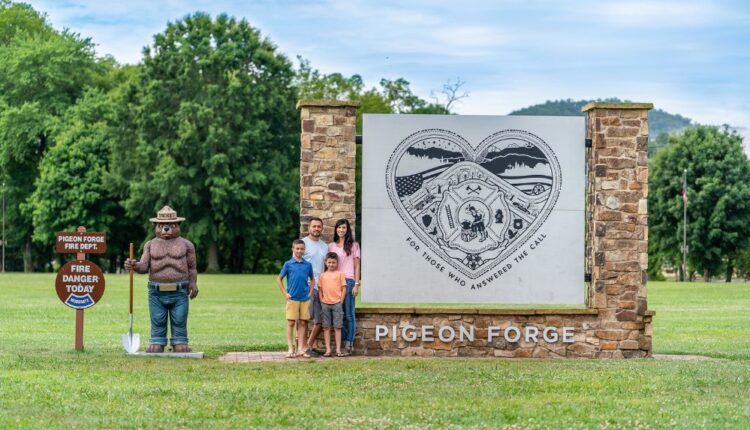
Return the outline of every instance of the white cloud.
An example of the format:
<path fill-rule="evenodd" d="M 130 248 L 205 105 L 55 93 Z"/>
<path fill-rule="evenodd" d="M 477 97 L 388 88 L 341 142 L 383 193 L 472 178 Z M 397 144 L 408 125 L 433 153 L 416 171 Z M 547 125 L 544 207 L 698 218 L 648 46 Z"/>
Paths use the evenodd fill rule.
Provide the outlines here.
<path fill-rule="evenodd" d="M 299 53 L 324 73 L 361 74 L 370 87 L 383 78 L 404 77 L 412 83 L 412 89 L 425 98 L 449 78 L 462 77 L 471 96 L 456 108 L 463 114 L 501 114 L 544 101 L 564 98 L 585 99 L 611 96 L 655 103 L 656 107 L 709 124 L 728 124 L 750 130 L 750 86 L 746 78 L 749 70 L 746 42 L 750 37 L 748 8 L 741 3 L 666 0 L 495 2 L 427 0 L 373 2 L 362 0 L 285 1 L 257 0 L 241 2 L 227 0 L 147 1 L 114 2 L 87 0 L 52 1 L 30 0 L 35 9 L 47 12 L 54 27 L 69 27 L 94 41 L 100 54 L 112 54 L 119 62 L 134 63 L 141 60 L 141 49 L 170 22 L 199 10 L 215 15 L 223 12 L 246 19 L 279 47 L 292 60 Z"/>
<path fill-rule="evenodd" d="M 714 3 L 703 1 L 678 1 L 631 0 L 627 1 L 603 2 L 592 5 L 592 12 L 611 24 L 630 27 L 688 27 L 710 25 L 716 25 L 717 21 L 728 20 L 731 16 Z"/>
<path fill-rule="evenodd" d="M 442 49 L 449 50 L 485 52 L 489 49 L 496 49 L 502 46 L 508 45 L 509 38 L 497 29 L 486 26 L 457 25 L 455 26 L 447 26 L 438 29 L 434 29 L 426 35 L 429 43 L 429 39 L 439 42 L 439 45 Z"/>
<path fill-rule="evenodd" d="M 522 79 L 515 79 L 504 82 L 498 81 L 497 89 L 471 91 L 470 97 L 464 100 L 456 108 L 457 112 L 464 115 L 506 115 L 512 111 L 532 105 L 543 103 L 548 100 L 575 98 L 586 98 L 572 93 L 552 80 Z"/>
<path fill-rule="evenodd" d="M 566 89 L 561 92 L 557 84 L 534 81 L 517 81 L 510 85 L 494 90 L 473 91 L 470 98 L 457 107 L 458 113 L 466 115 L 504 115 L 521 108 L 551 100 L 571 98 L 575 100 L 603 98 L 610 96 L 616 96 L 638 102 L 652 102 L 655 108 L 687 117 L 700 124 L 718 126 L 728 124 L 744 138 L 747 153 L 750 148 L 750 110 L 742 102 L 723 104 L 709 103 L 699 95 L 685 95 L 669 93 L 675 88 L 664 88 L 658 89 L 650 84 L 644 85 L 640 88 L 624 86 L 612 94 L 597 93 L 592 88 L 584 86 L 577 90 Z"/>

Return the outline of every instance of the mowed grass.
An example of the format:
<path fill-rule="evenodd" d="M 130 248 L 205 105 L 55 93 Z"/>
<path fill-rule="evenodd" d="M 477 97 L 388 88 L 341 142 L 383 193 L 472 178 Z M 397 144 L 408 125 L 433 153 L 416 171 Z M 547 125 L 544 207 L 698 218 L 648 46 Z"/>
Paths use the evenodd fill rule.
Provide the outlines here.
<path fill-rule="evenodd" d="M 345 358 L 291 363 L 227 364 L 215 360 L 226 351 L 285 350 L 283 301 L 272 276 L 200 275 L 200 295 L 191 305 L 189 329 L 192 347 L 208 354 L 204 360 L 125 357 L 119 336 L 127 331 L 127 276 L 107 276 L 107 289 L 101 302 L 85 314 L 85 353 L 73 350 L 74 313 L 56 298 L 53 274 L 0 274 L 0 428 L 513 428 L 750 428 L 750 284 L 699 284 L 649 283 L 649 306 L 657 312 L 654 322 L 654 353 L 707 355 L 718 359 L 701 363 L 647 359 L 610 361 L 604 360 L 388 359 Z M 147 342 L 149 329 L 144 276 L 136 279 L 135 331 Z"/>

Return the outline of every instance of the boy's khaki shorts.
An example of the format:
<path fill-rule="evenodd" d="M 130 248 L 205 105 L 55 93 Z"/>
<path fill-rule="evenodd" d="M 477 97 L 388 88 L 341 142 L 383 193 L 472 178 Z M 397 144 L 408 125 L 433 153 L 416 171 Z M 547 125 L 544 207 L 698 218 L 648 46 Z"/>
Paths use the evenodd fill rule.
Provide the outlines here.
<path fill-rule="evenodd" d="M 310 320 L 310 300 L 304 301 L 300 301 L 288 300 L 286 303 L 286 320 Z"/>

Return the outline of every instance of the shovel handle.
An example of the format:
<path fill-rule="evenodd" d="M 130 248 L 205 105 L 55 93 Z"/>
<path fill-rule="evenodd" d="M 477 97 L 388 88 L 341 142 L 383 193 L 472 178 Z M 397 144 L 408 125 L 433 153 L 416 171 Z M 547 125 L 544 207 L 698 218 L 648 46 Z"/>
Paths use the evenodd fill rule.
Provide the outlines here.
<path fill-rule="evenodd" d="M 132 316 L 133 310 L 133 273 L 134 271 L 132 267 L 129 271 L 129 312 Z M 132 259 L 134 258 L 134 246 L 132 242 L 129 245 L 129 258 Z"/>

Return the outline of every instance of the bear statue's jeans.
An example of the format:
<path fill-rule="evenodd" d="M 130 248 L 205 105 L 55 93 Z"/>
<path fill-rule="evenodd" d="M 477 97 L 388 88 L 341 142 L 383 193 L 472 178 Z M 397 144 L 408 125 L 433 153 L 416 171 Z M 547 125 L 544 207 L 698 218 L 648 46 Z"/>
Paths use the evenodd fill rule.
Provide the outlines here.
<path fill-rule="evenodd" d="M 180 288 L 176 291 L 164 292 L 150 286 L 148 295 L 149 301 L 149 307 L 151 322 L 151 336 L 150 343 L 159 345 L 166 346 L 167 342 L 167 320 L 169 317 L 171 328 L 171 332 L 170 345 L 188 344 L 187 329 L 187 320 L 189 308 L 189 298 L 187 288 Z"/>

